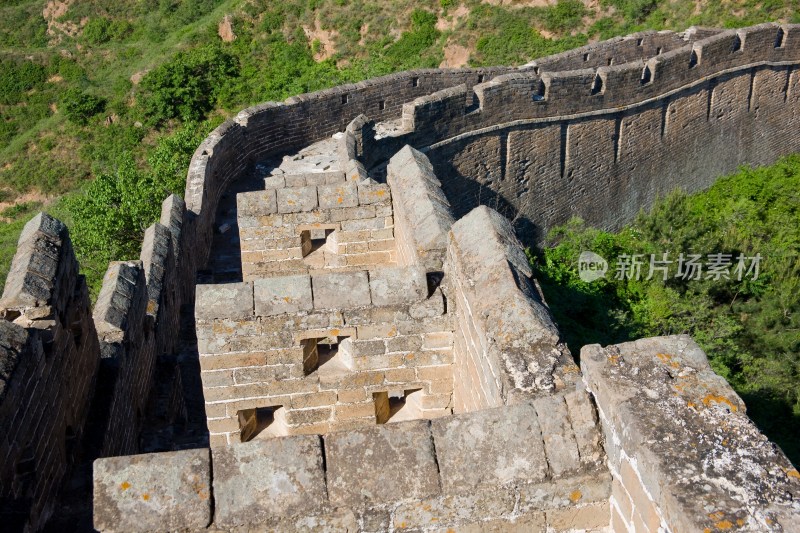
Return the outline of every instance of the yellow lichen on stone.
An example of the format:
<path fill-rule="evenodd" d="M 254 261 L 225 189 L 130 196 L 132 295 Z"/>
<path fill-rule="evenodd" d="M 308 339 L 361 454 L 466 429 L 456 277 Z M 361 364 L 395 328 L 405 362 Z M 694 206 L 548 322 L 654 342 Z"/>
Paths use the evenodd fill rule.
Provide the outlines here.
<path fill-rule="evenodd" d="M 123 491 L 127 490 L 132 486 L 126 481 L 122 483 L 121 483 L 120 487 Z"/>
<path fill-rule="evenodd" d="M 734 412 L 738 411 L 738 407 L 726 398 L 720 395 L 716 395 L 709 393 L 704 397 L 702 401 L 705 407 L 709 407 L 712 402 L 717 404 L 723 403 L 727 404 Z"/>
<path fill-rule="evenodd" d="M 574 503 L 576 503 L 581 499 L 582 495 L 581 491 L 579 490 L 575 490 L 569 495 L 569 499 Z"/>

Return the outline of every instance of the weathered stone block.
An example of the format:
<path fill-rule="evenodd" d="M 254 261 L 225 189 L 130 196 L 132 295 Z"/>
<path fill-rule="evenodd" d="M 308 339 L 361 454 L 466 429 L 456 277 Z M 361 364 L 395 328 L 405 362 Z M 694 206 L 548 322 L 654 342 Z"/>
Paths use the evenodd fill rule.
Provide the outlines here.
<path fill-rule="evenodd" d="M 438 474 L 431 436 L 427 421 L 414 421 L 388 424 L 371 428 L 331 434 L 324 437 L 328 470 L 328 491 L 331 504 L 354 506 L 368 502 L 372 504 L 390 503 L 401 499 L 420 499 L 432 496 L 439 492 Z"/>
<path fill-rule="evenodd" d="M 284 176 L 282 175 L 272 175 L 264 178 L 264 185 L 265 189 L 282 189 L 286 186 Z"/>
<path fill-rule="evenodd" d="M 389 188 L 387 184 L 371 184 L 366 183 L 358 185 L 358 191 L 359 203 L 362 205 L 376 204 L 390 200 L 391 196 Z"/>
<path fill-rule="evenodd" d="M 237 194 L 237 215 L 240 217 L 258 217 L 267 215 L 271 215 L 277 212 L 276 195 L 275 190 L 271 190 L 245 192 Z"/>
<path fill-rule="evenodd" d="M 270 316 L 301 311 L 307 311 L 313 309 L 313 302 L 311 286 L 311 280 L 309 275 L 287 276 L 254 280 L 254 299 L 256 316 Z"/>
<path fill-rule="evenodd" d="M 303 187 L 286 188 L 277 190 L 277 208 L 279 213 L 292 213 L 312 211 L 317 207 L 317 187 L 313 186 L 307 186 Z"/>
<path fill-rule="evenodd" d="M 420 267 L 384 267 L 370 271 L 370 278 L 369 282 L 373 305 L 380 306 L 393 305 L 424 300 L 427 296 L 427 283 L 425 271 Z"/>
<path fill-rule="evenodd" d="M 468 491 L 484 485 L 495 486 L 522 482 L 527 483 L 543 480 L 548 472 L 537 414 L 532 405 L 526 403 L 512 406 L 453 416 L 432 421 L 431 428 L 435 442 L 443 489 L 446 494 Z M 524 435 L 525 446 L 520 445 L 520 435 Z M 463 468 L 466 463 L 471 468 Z"/>
<path fill-rule="evenodd" d="M 371 303 L 367 271 L 353 272 L 326 273 L 312 276 L 313 300 L 314 309 L 331 309 L 366 306 Z"/>
<path fill-rule="evenodd" d="M 791 516 L 795 524 L 800 513 L 795 503 L 800 497 L 800 476 L 783 453 L 763 436 L 744 412 L 744 403 L 723 379 L 712 371 L 702 350 L 688 335 L 644 339 L 602 348 L 597 344 L 582 348 L 581 365 L 587 387 L 595 397 L 606 441 L 618 446 L 630 460 L 621 458 L 619 453 L 609 454 L 613 465 L 622 475 L 622 480 L 634 503 L 634 518 L 640 509 L 644 523 L 657 523 L 656 509 L 667 528 L 677 531 L 700 531 L 717 528 L 716 522 L 760 524 L 756 529 L 767 529 L 763 516 L 774 524 Z M 648 506 L 648 499 L 654 500 L 655 509 Z"/>
<path fill-rule="evenodd" d="M 580 457 L 571 422 L 563 396 L 556 395 L 554 396 L 544 396 L 534 400 L 533 404 L 537 412 L 543 436 L 546 455 L 553 475 L 560 476 L 569 471 L 577 470 L 580 466 Z"/>
<path fill-rule="evenodd" d="M 422 530 L 433 525 L 442 527 L 447 526 L 459 526 L 464 522 L 480 521 L 488 517 L 495 517 L 511 514 L 514 509 L 515 495 L 513 490 L 505 490 L 495 488 L 481 491 L 470 491 L 464 494 L 440 496 L 433 498 L 401 504 L 394 512 L 394 528 L 401 531 L 405 529 Z"/>
<path fill-rule="evenodd" d="M 322 466 L 322 452 L 320 439 L 316 436 L 294 436 L 260 440 L 212 450 L 214 474 L 215 525 L 223 527 L 260 523 L 276 519 L 311 514 L 319 511 L 326 502 L 325 476 Z"/>
<path fill-rule="evenodd" d="M 444 297 L 441 288 L 437 288 L 427 300 L 415 303 L 409 308 L 409 313 L 412 318 L 421 319 L 434 317 L 443 315 L 445 312 L 445 308 Z"/>
<path fill-rule="evenodd" d="M 234 283 L 213 285 L 196 285 L 196 292 L 195 316 L 199 319 L 214 319 L 218 318 L 241 319 L 253 316 L 253 282 Z"/>
<path fill-rule="evenodd" d="M 325 209 L 355 207 L 359 205 L 358 190 L 357 186 L 355 182 L 343 182 L 326 185 L 319 185 L 317 188 L 320 208 Z"/>
<path fill-rule="evenodd" d="M 94 527 L 101 531 L 162 531 L 187 529 L 192 530 L 205 528 L 211 520 L 211 482 L 209 452 L 208 448 L 182 451 L 98 459 L 94 463 Z"/>

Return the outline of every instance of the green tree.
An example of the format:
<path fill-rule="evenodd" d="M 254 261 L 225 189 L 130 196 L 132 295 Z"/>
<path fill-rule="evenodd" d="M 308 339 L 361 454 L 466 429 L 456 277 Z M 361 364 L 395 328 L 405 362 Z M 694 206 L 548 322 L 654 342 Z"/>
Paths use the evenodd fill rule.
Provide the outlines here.
<path fill-rule="evenodd" d="M 140 84 L 136 103 L 149 124 L 159 125 L 170 119 L 178 118 L 185 121 L 193 121 L 202 120 L 216 105 L 221 91 L 230 80 L 238 76 L 238 63 L 235 57 L 216 44 L 205 46 L 176 54 L 172 59 L 146 74 Z"/>
<path fill-rule="evenodd" d="M 67 118 L 72 122 L 81 125 L 86 125 L 92 117 L 105 110 L 106 100 L 74 88 L 67 90 L 62 99 L 62 108 Z"/>

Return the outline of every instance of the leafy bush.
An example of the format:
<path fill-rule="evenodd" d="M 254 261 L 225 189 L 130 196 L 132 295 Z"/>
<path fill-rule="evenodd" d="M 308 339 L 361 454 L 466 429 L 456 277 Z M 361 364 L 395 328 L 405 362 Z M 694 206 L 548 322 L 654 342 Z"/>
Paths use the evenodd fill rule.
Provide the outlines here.
<path fill-rule="evenodd" d="M 235 57 L 225 51 L 218 45 L 208 45 L 177 54 L 169 61 L 147 73 L 141 81 L 137 104 L 149 124 L 158 125 L 176 117 L 186 121 L 202 120 L 215 107 L 221 89 L 233 78 L 238 76 L 238 63 Z"/>
<path fill-rule="evenodd" d="M 82 265 L 94 265 L 94 269 L 87 272 L 87 281 L 95 295 L 99 289 L 107 263 L 112 260 L 138 259 L 144 230 L 159 219 L 162 201 L 171 193 L 184 195 L 186 170 L 196 147 L 209 132 L 211 125 L 188 123 L 171 135 L 161 138 L 148 158 L 148 169 L 142 169 L 138 167 L 129 152 L 122 154 L 111 168 L 98 173 L 97 178 L 85 187 L 84 193 L 67 198 L 66 207 L 73 222 L 70 228 L 73 243 Z"/>
<path fill-rule="evenodd" d="M 97 45 L 105 43 L 112 40 L 117 41 L 123 40 L 133 31 L 133 27 L 128 21 L 122 20 L 113 20 L 103 17 L 98 18 L 91 18 L 83 28 L 83 38 L 91 44 Z"/>
<path fill-rule="evenodd" d="M 102 98 L 89 94 L 78 89 L 72 88 L 67 91 L 62 100 L 62 108 L 66 116 L 71 122 L 81 125 L 86 125 L 91 118 L 104 110 L 106 101 Z"/>

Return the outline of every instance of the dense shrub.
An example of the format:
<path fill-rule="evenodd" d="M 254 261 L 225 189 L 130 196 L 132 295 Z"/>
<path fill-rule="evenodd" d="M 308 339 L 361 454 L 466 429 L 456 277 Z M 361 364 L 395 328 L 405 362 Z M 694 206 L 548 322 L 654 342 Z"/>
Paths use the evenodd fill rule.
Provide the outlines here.
<path fill-rule="evenodd" d="M 103 17 L 91 18 L 86 24 L 83 29 L 83 36 L 85 40 L 91 44 L 97 45 L 105 43 L 109 41 L 121 41 L 131 34 L 133 27 L 128 21 L 122 20 L 113 20 Z"/>
<path fill-rule="evenodd" d="M 108 261 L 138 258 L 144 230 L 159 218 L 162 201 L 171 193 L 183 195 L 185 184 L 185 173 L 194 150 L 211 128 L 211 124 L 188 123 L 172 134 L 161 139 L 151 153 L 146 168 L 139 168 L 129 153 L 123 153 L 112 167 L 98 173 L 97 177 L 87 185 L 83 193 L 67 198 L 66 207 L 73 222 L 70 229 L 72 240 L 84 268 L 88 267 L 87 280 L 94 294 L 98 291 Z"/>
<path fill-rule="evenodd" d="M 47 69 L 42 65 L 29 60 L 21 61 L 10 59 L 4 59 L 0 58 L 0 104 L 10 105 L 18 103 L 23 97 L 24 93 L 32 89 L 41 87 L 44 83 L 47 77 Z"/>
<path fill-rule="evenodd" d="M 220 91 L 230 79 L 238 75 L 238 63 L 235 57 L 225 51 L 218 45 L 208 45 L 177 54 L 169 61 L 147 73 L 140 83 L 137 103 L 148 123 L 157 125 L 174 118 L 190 121 L 201 120 L 215 107 Z"/>
<path fill-rule="evenodd" d="M 73 87 L 65 93 L 62 99 L 62 108 L 67 118 L 72 122 L 76 124 L 83 125 L 87 124 L 91 118 L 104 110 L 106 101 L 104 99 L 82 91 Z"/>

